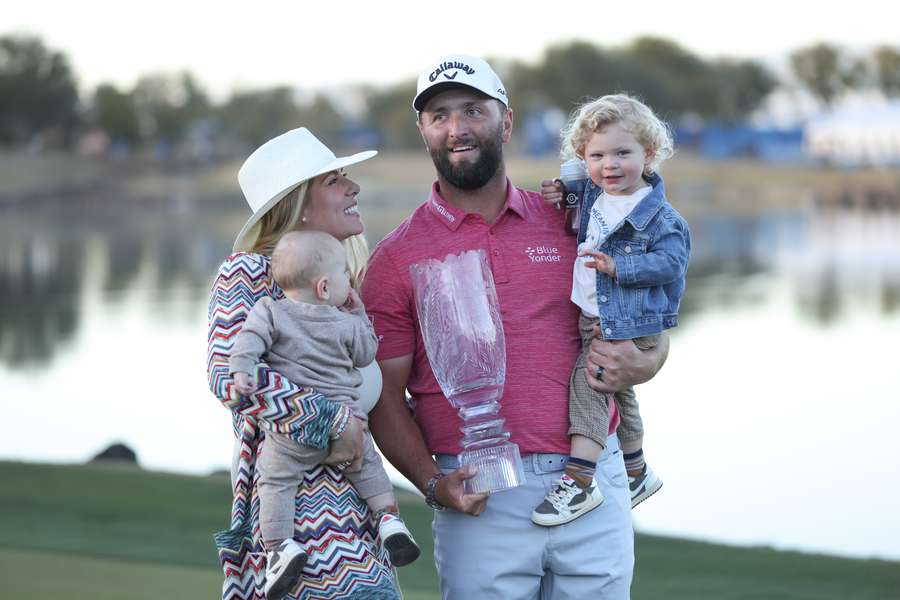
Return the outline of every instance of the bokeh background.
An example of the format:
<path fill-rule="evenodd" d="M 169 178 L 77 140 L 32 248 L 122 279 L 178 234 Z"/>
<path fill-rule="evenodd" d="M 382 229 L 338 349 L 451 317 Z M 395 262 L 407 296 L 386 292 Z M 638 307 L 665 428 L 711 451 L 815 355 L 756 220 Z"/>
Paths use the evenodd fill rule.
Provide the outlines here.
<path fill-rule="evenodd" d="M 205 476 L 227 467 L 231 449 L 230 417 L 209 392 L 205 381 L 206 305 L 210 281 L 248 213 L 236 182 L 237 167 L 257 144 L 301 124 L 344 152 L 378 147 L 381 156 L 353 169 L 372 246 L 426 197 L 434 172 L 414 125 L 411 103 L 417 72 L 439 55 L 459 51 L 487 56 L 507 85 L 516 120 L 507 155 L 512 181 L 529 189 L 557 173 L 559 130 L 573 106 L 585 98 L 623 90 L 640 96 L 669 122 L 676 136 L 677 156 L 662 166 L 671 201 L 691 223 L 695 252 L 667 367 L 639 392 L 647 430 L 646 453 L 666 487 L 634 513 L 637 531 L 742 546 L 762 546 L 846 557 L 900 561 L 900 443 L 895 432 L 900 413 L 900 56 L 896 25 L 900 11 L 888 4 L 861 0 L 848 11 L 823 3 L 805 8 L 769 1 L 725 7 L 702 2 L 603 5 L 575 1 L 507 8 L 400 2 L 392 5 L 265 2 L 240 7 L 201 2 L 112 7 L 98 2 L 9 4 L 0 23 L 0 403 L 3 409 L 0 461 L 81 464 L 115 442 L 129 446 L 145 470 Z M 7 512 L 20 510 L 19 485 L 0 490 Z"/>

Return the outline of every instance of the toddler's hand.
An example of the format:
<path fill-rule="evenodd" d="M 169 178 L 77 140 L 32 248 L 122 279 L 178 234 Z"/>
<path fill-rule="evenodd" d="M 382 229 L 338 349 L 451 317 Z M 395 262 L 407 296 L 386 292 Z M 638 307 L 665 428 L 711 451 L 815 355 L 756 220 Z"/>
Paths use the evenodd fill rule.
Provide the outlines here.
<path fill-rule="evenodd" d="M 256 383 L 247 372 L 234 372 L 234 380 L 236 389 L 243 395 L 249 395 L 254 393 L 257 389 Z"/>
<path fill-rule="evenodd" d="M 346 302 L 340 308 L 346 312 L 358 315 L 364 313 L 364 306 L 358 292 L 351 287 Z"/>
<path fill-rule="evenodd" d="M 584 263 L 584 267 L 596 269 L 612 277 L 616 277 L 616 266 L 613 258 L 601 252 L 593 250 L 583 250 L 578 252 L 579 257 L 589 256 L 594 259 Z"/>
<path fill-rule="evenodd" d="M 557 178 L 552 180 L 542 180 L 541 185 L 540 192 L 545 202 L 549 204 L 559 204 L 563 199 L 564 188 L 561 181 Z"/>

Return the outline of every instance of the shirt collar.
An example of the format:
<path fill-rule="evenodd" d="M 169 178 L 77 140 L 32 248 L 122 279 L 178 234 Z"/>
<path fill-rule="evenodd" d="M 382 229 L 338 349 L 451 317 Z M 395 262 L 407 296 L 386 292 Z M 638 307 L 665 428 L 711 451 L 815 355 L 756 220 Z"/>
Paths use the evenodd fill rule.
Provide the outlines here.
<path fill-rule="evenodd" d="M 439 191 L 439 185 L 437 181 L 434 181 L 431 192 L 428 202 L 428 208 L 435 217 L 452 231 L 456 231 L 466 215 L 464 211 L 444 200 Z"/>
<path fill-rule="evenodd" d="M 456 231 L 468 213 L 448 202 L 441 196 L 438 182 L 434 181 L 428 203 L 428 208 L 436 218 L 452 231 Z M 524 219 L 526 215 L 524 199 L 521 191 L 514 187 L 507 177 L 506 199 L 498 217 L 498 221 L 507 210 L 511 211 Z"/>
<path fill-rule="evenodd" d="M 650 221 L 659 211 L 662 207 L 665 201 L 665 196 L 664 185 L 661 177 L 658 174 L 654 173 L 645 180 L 652 186 L 651 191 L 640 201 L 626 218 L 636 230 L 641 231 L 648 225 Z"/>

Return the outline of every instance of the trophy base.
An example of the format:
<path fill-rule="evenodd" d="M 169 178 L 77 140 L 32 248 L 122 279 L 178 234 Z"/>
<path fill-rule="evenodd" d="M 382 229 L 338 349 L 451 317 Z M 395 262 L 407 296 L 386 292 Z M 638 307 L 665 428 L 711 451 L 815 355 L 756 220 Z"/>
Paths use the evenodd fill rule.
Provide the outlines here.
<path fill-rule="evenodd" d="M 464 482 L 466 493 L 496 492 L 516 487 L 524 483 L 524 468 L 517 444 L 509 442 L 505 442 L 497 445 L 465 450 L 458 457 L 461 466 L 471 466 L 477 468 L 477 474 Z"/>

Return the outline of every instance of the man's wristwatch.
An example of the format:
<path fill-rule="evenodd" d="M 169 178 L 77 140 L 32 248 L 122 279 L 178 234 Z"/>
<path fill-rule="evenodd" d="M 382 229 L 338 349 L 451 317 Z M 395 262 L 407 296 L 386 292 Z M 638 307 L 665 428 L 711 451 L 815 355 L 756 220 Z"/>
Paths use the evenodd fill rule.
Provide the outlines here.
<path fill-rule="evenodd" d="M 427 483 L 425 489 L 425 501 L 428 506 L 435 510 L 440 511 L 445 509 L 445 506 L 439 503 L 435 498 L 435 489 L 439 480 L 443 478 L 445 474 L 441 472 L 437 472 Z"/>

